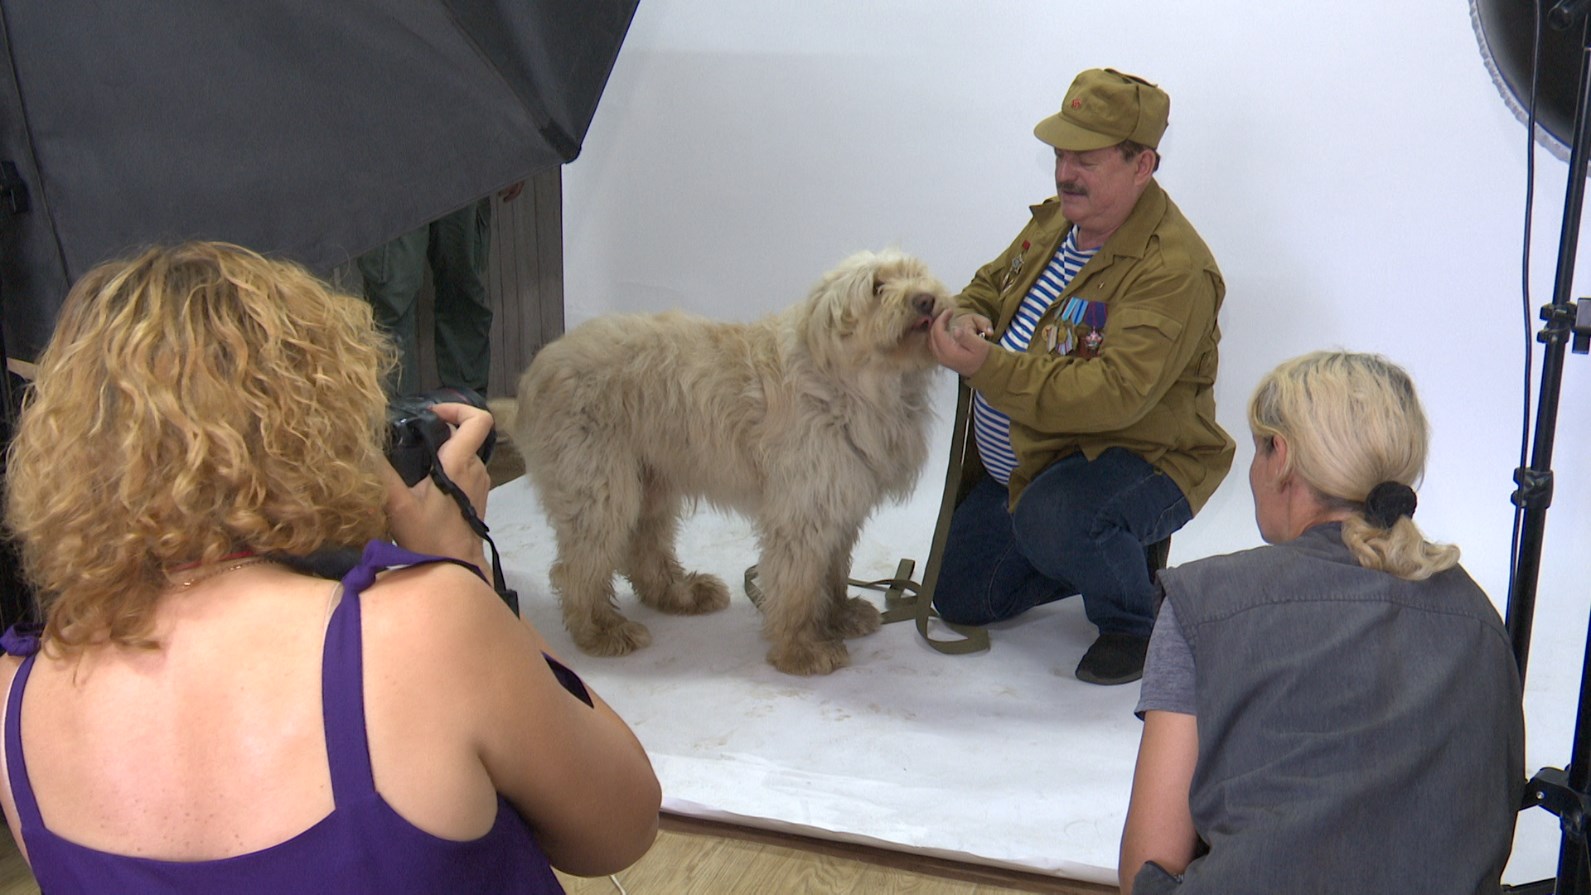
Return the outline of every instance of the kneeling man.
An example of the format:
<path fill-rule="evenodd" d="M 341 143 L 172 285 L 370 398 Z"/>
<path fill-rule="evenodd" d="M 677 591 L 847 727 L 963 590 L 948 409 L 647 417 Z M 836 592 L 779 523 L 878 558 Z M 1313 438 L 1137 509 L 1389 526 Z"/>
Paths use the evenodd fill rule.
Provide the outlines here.
<path fill-rule="evenodd" d="M 1232 464 L 1234 442 L 1216 422 L 1213 386 L 1217 370 L 1222 277 L 1209 248 L 1155 180 L 1170 99 L 1158 86 L 1111 69 L 1092 69 L 1076 76 L 1058 113 L 1038 123 L 1033 133 L 1054 148 L 1056 197 L 1032 208 L 1030 222 L 1003 253 L 981 269 L 932 330 L 932 347 L 939 362 L 962 375 L 974 391 L 969 475 L 981 475 L 954 512 L 933 604 L 945 620 L 976 625 L 1009 618 L 1037 605 L 1079 592 L 1099 635 L 1076 668 L 1079 679 L 1101 685 L 1137 681 L 1158 606 L 1144 550 L 1183 526 L 1212 494 Z"/>

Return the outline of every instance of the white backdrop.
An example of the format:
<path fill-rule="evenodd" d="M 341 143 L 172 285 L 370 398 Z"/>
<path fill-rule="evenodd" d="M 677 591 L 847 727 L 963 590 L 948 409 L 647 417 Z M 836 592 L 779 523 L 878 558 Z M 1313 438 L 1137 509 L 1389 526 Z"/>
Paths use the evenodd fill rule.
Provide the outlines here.
<path fill-rule="evenodd" d="M 1258 544 L 1243 473 L 1250 457 L 1243 406 L 1256 378 L 1283 358 L 1329 346 L 1385 352 L 1414 374 L 1433 424 L 1434 443 L 1417 521 L 1434 537 L 1461 545 L 1468 569 L 1503 606 L 1525 359 L 1520 282 L 1526 140 L 1485 70 L 1464 0 L 1345 0 L 1328 8 L 1237 1 L 1068 4 L 1035 0 L 643 0 L 579 158 L 565 169 L 566 293 L 570 325 L 601 313 L 678 307 L 721 318 L 752 319 L 794 301 L 836 260 L 857 249 L 896 245 L 924 258 L 954 291 L 1009 242 L 1026 219 L 1026 206 L 1053 193 L 1050 150 L 1030 136 L 1033 123 L 1056 109 L 1073 74 L 1086 67 L 1113 66 L 1160 83 L 1173 98 L 1160 180 L 1214 250 L 1228 282 L 1218 395 L 1221 419 L 1240 444 L 1234 472 L 1202 514 L 1174 539 L 1173 563 Z M 1556 498 L 1549 519 L 1527 694 L 1530 770 L 1566 761 L 1587 621 L 1591 491 L 1586 444 L 1591 431 L 1591 360 L 1573 355 L 1566 369 L 1558 434 Z M 1567 165 L 1539 149 L 1530 319 L 1551 294 Z M 1557 825 L 1539 809 L 1523 816 L 1512 879 L 1551 875 Z"/>

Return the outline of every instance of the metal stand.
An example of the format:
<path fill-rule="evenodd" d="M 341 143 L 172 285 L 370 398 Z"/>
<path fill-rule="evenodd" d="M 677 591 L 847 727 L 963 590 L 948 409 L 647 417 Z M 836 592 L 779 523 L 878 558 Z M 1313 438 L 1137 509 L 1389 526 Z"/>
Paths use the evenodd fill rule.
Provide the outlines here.
<path fill-rule="evenodd" d="M 1586 16 L 1586 0 L 1560 0 L 1549 12 L 1548 21 L 1561 31 L 1573 26 L 1580 27 L 1582 51 L 1570 162 L 1553 301 L 1541 311 L 1545 324 L 1537 339 L 1545 344 L 1530 466 L 1515 471 L 1517 488 L 1512 499 L 1523 515 L 1507 610 L 1507 625 L 1522 681 L 1527 664 L 1546 513 L 1551 501 L 1553 485 L 1551 462 L 1566 345 L 1572 340 L 1575 353 L 1586 353 L 1591 344 L 1591 300 L 1570 301 L 1591 140 L 1591 19 Z M 1591 697 L 1591 638 L 1588 634 L 1569 770 L 1543 769 L 1528 784 L 1523 809 L 1539 805 L 1559 817 L 1563 832 L 1557 879 L 1504 888 L 1509 893 L 1591 894 L 1591 880 L 1588 875 L 1586 824 L 1591 812 L 1588 785 L 1591 781 L 1591 731 L 1587 728 Z"/>

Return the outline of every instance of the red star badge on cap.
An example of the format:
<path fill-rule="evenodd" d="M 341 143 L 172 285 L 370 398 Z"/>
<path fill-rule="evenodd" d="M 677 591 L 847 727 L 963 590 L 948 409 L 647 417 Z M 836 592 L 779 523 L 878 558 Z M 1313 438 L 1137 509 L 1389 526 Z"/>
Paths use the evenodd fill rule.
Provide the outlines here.
<path fill-rule="evenodd" d="M 1072 109 L 1077 110 L 1081 108 L 1082 104 L 1081 99 L 1073 99 L 1070 104 Z"/>

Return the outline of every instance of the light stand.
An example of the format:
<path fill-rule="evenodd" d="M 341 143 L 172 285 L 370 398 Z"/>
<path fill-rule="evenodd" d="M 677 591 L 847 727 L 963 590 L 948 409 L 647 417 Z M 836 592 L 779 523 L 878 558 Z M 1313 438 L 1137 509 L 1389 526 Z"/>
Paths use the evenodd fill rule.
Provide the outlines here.
<path fill-rule="evenodd" d="M 1559 0 L 1548 12 L 1547 21 L 1557 30 L 1579 27 L 1582 48 L 1570 160 L 1553 300 L 1541 313 L 1545 323 L 1537 338 L 1545 345 L 1530 465 L 1515 471 L 1516 488 L 1512 500 L 1523 513 L 1507 608 L 1507 624 L 1522 682 L 1527 664 L 1546 513 L 1552 497 L 1553 479 L 1551 463 L 1566 346 L 1572 340 L 1575 353 L 1586 353 L 1591 339 L 1591 300 L 1570 301 L 1591 139 L 1591 21 L 1586 12 L 1591 0 Z M 1562 836 L 1557 879 L 1504 889 L 1513 893 L 1556 893 L 1560 895 L 1584 895 L 1591 892 L 1587 854 L 1587 822 L 1591 817 L 1591 800 L 1587 796 L 1591 775 L 1591 731 L 1587 727 L 1591 698 L 1591 635 L 1588 631 L 1569 769 L 1543 768 L 1527 785 L 1524 808 L 1539 805 L 1560 818 Z"/>

